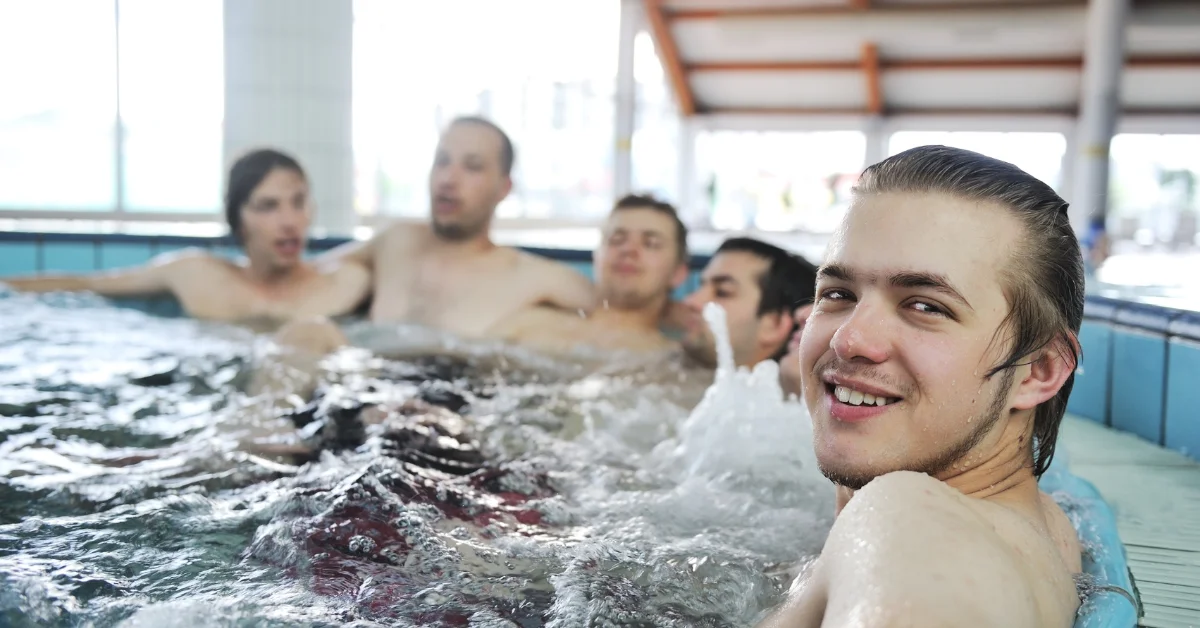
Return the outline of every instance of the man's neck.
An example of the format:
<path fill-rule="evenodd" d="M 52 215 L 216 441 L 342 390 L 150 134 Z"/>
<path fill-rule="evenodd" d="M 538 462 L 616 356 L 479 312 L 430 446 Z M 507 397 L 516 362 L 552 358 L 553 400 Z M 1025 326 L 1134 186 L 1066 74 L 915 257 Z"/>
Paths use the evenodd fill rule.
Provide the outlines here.
<path fill-rule="evenodd" d="M 1009 506 L 1037 507 L 1039 491 L 1031 457 L 1030 432 L 1032 421 L 1023 421 L 1014 416 L 998 435 L 987 438 L 949 468 L 933 476 L 969 497 L 1002 503 Z M 839 513 L 853 495 L 853 490 L 838 486 L 835 512 Z"/>
<path fill-rule="evenodd" d="M 1032 420 L 1022 420 L 1013 416 L 995 439 L 988 438 L 951 467 L 936 475 L 936 477 L 967 496 L 982 499 L 1002 501 L 1037 499 L 1037 479 L 1033 473 L 1031 437 Z"/>
<path fill-rule="evenodd" d="M 495 249 L 496 245 L 490 240 L 490 232 L 485 230 L 480 235 L 465 239 L 457 240 L 443 237 L 433 231 L 435 245 L 438 250 L 458 257 L 465 256 L 483 254 Z"/>

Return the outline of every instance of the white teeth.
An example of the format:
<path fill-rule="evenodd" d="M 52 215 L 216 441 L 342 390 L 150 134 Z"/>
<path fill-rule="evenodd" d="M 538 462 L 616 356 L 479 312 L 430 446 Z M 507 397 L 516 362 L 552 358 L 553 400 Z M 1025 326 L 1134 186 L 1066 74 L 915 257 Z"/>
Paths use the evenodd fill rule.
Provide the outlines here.
<path fill-rule="evenodd" d="M 855 390 L 842 386 L 834 386 L 834 395 L 840 402 L 852 405 L 868 405 L 882 406 L 887 405 L 896 400 L 883 397 L 881 397 Z"/>

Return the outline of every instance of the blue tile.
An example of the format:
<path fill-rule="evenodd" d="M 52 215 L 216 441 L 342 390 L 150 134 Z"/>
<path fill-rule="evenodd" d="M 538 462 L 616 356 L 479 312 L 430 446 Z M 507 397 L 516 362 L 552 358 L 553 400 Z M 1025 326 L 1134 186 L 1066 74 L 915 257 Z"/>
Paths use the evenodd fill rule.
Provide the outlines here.
<path fill-rule="evenodd" d="M 1164 335 L 1118 326 L 1113 332 L 1111 399 L 1111 424 L 1113 428 L 1133 433 L 1154 443 L 1162 444 L 1162 425 L 1164 408 L 1163 392 L 1166 379 L 1165 366 L 1167 344 Z"/>
<path fill-rule="evenodd" d="M 106 270 L 139 266 L 145 264 L 151 257 L 151 248 L 149 243 L 115 243 L 107 242 L 100 244 L 101 268 Z"/>
<path fill-rule="evenodd" d="M 213 247 L 211 250 L 212 254 L 219 257 L 230 260 L 237 260 L 241 258 L 243 254 L 240 248 L 233 246 L 224 245 Z"/>
<path fill-rule="evenodd" d="M 89 273 L 96 270 L 96 245 L 92 242 L 47 242 L 42 245 L 43 263 L 43 271 L 48 272 L 83 273 Z"/>
<path fill-rule="evenodd" d="M 592 264 L 587 262 L 570 262 L 566 264 L 590 279 L 594 281 L 592 266 Z"/>
<path fill-rule="evenodd" d="M 1082 350 L 1081 369 L 1076 373 L 1074 384 L 1067 409 L 1072 414 L 1106 425 L 1109 419 L 1108 412 L 1110 372 L 1110 354 L 1112 338 L 1112 328 L 1104 323 L 1084 321 L 1081 327 L 1079 338 Z"/>
<path fill-rule="evenodd" d="M 7 276 L 19 276 L 35 274 L 38 272 L 37 263 L 37 242 L 5 242 L 0 244 L 0 277 Z"/>
<path fill-rule="evenodd" d="M 1166 447 L 1180 451 L 1194 458 L 1200 459 L 1200 388 L 1197 384 L 1200 380 L 1200 342 L 1174 338 L 1169 344 L 1164 443 Z"/>

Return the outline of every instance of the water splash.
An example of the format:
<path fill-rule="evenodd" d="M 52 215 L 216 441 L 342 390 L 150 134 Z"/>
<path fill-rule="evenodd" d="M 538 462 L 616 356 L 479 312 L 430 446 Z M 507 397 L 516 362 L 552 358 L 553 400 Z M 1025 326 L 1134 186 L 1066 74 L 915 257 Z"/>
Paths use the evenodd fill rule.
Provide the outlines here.
<path fill-rule="evenodd" d="M 668 457 L 670 464 L 682 463 L 687 475 L 715 477 L 724 474 L 745 474 L 758 478 L 784 481 L 795 480 L 823 483 L 823 477 L 818 473 L 813 449 L 811 417 L 801 404 L 787 399 L 780 385 L 778 364 L 772 360 L 762 361 L 749 370 L 735 365 L 724 309 L 716 303 L 709 303 L 702 311 L 715 339 L 718 365 L 713 383 L 680 429 L 678 439 Z"/>

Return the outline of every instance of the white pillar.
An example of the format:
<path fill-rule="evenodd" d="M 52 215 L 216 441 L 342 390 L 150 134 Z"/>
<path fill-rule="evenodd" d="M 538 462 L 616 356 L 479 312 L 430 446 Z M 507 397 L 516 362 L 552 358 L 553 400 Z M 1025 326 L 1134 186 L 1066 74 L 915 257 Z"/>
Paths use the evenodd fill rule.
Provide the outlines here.
<path fill-rule="evenodd" d="M 353 0 L 224 0 L 225 103 L 224 150 L 227 166 L 248 149 L 272 147 L 295 156 L 308 173 L 315 210 L 313 235 L 350 235 L 358 222 L 354 210 L 354 177 L 351 124 L 351 100 Z"/>
<path fill-rule="evenodd" d="M 632 187 L 632 139 L 635 127 L 637 104 L 637 88 L 634 58 L 635 39 L 642 27 L 644 15 L 641 0 L 621 0 L 621 4 L 616 89 L 614 138 L 614 165 L 613 190 L 614 198 L 618 198 L 630 192 Z"/>
<path fill-rule="evenodd" d="M 696 162 L 695 149 L 697 130 L 694 118 L 679 116 L 678 161 L 677 174 L 678 208 L 682 219 L 689 224 L 700 224 L 707 219 L 707 212 L 699 201 L 701 196 L 696 175 Z"/>
<path fill-rule="evenodd" d="M 884 160 L 889 156 L 888 145 L 890 134 L 885 128 L 885 124 L 880 117 L 872 117 L 865 122 L 863 129 L 866 140 L 865 163 L 864 168 Z"/>
<path fill-rule="evenodd" d="M 1124 64 L 1125 42 L 1125 29 L 1129 8 L 1129 0 L 1090 0 L 1087 18 L 1087 35 L 1078 125 L 1074 141 L 1074 173 L 1069 215 L 1073 227 L 1078 235 L 1085 234 L 1089 220 L 1095 215 L 1103 215 L 1107 212 L 1109 179 L 1109 149 L 1120 111 L 1120 82 Z"/>

